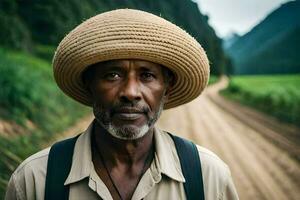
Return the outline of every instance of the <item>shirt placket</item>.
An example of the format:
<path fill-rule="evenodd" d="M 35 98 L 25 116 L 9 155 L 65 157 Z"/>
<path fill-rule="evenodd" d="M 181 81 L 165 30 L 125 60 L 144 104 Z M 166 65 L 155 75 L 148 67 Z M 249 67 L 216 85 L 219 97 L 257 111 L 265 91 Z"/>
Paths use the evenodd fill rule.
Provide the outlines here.
<path fill-rule="evenodd" d="M 91 172 L 89 182 L 89 188 L 96 192 L 101 198 L 101 199 L 106 200 L 113 200 L 113 199 L 108 189 L 104 183 L 99 177 L 94 169 L 91 169 Z"/>
<path fill-rule="evenodd" d="M 154 188 L 156 184 L 160 182 L 162 178 L 161 175 L 161 174 L 157 167 L 155 163 L 157 162 L 153 161 L 150 167 L 143 176 L 140 181 L 133 195 L 132 200 L 138 200 L 145 199 L 145 198 Z"/>

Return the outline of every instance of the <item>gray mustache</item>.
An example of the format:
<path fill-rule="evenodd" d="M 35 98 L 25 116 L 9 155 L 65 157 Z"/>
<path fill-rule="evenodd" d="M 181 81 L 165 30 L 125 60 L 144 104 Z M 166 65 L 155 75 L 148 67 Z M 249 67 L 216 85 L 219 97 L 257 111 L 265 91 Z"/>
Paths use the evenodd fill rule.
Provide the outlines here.
<path fill-rule="evenodd" d="M 148 106 L 138 104 L 134 105 L 130 104 L 119 104 L 112 107 L 114 108 L 111 108 L 111 112 L 112 114 L 117 113 L 148 113 L 150 110 Z"/>

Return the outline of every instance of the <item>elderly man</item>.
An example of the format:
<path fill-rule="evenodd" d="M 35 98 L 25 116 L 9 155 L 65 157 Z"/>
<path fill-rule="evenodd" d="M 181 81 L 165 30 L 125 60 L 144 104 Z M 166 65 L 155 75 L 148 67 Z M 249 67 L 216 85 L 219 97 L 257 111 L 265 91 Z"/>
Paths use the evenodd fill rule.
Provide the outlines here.
<path fill-rule="evenodd" d="M 188 102 L 197 97 L 203 90 L 207 83 L 209 75 L 209 64 L 205 53 L 200 44 L 187 33 L 175 25 L 159 17 L 142 11 L 127 9 L 121 9 L 103 13 L 91 18 L 79 25 L 64 38 L 57 49 L 53 62 L 55 80 L 60 88 L 68 95 L 80 103 L 93 107 L 95 119 L 85 132 L 74 138 L 59 142 L 52 147 L 49 154 L 49 148 L 35 154 L 24 161 L 13 174 L 9 183 L 6 195 L 6 200 L 17 199 L 87 199 L 91 200 L 96 199 L 162 199 L 204 199 L 211 200 L 224 199 L 233 200 L 238 199 L 228 167 L 218 157 L 208 150 L 173 135 L 160 130 L 154 126 L 163 109 L 173 108 Z"/>

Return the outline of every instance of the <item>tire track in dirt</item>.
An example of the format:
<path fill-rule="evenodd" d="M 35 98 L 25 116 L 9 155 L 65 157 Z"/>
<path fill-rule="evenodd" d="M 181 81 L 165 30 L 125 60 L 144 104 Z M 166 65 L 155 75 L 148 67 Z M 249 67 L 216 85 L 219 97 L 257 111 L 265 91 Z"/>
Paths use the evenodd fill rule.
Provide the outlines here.
<path fill-rule="evenodd" d="M 258 111 L 242 105 L 236 102 L 230 101 L 223 97 L 219 95 L 219 91 L 227 87 L 228 83 L 228 78 L 223 76 L 217 84 L 215 84 L 208 89 L 207 92 L 209 98 L 220 107 L 237 118 L 242 122 L 258 132 L 268 140 L 274 143 L 284 151 L 288 153 L 295 158 L 300 162 L 300 150 L 299 146 L 300 142 L 300 138 L 299 135 L 300 131 L 299 127 L 289 124 L 284 123 L 279 121 L 275 118 Z"/>
<path fill-rule="evenodd" d="M 241 200 L 242 199 L 256 199 L 260 200 L 271 199 L 286 199 L 295 200 L 300 198 L 300 180 L 300 168 L 298 163 L 280 148 L 263 136 L 261 132 L 252 128 L 219 107 L 208 98 L 206 91 L 202 96 L 190 103 L 178 108 L 165 111 L 158 123 L 162 129 L 178 134 L 206 147 L 217 153 L 230 167 Z"/>
<path fill-rule="evenodd" d="M 237 121 L 234 122 L 235 119 L 224 116 L 222 116 L 215 112 L 213 112 L 215 118 L 219 117 L 218 123 L 221 124 L 223 119 L 227 119 L 227 122 L 221 126 L 229 131 L 229 132 L 223 140 L 227 140 L 228 145 L 233 148 L 232 151 L 235 155 L 236 159 L 242 164 L 244 169 L 247 173 L 251 175 L 250 177 L 255 184 L 256 187 L 266 199 L 285 199 L 283 198 L 293 199 L 293 196 L 288 196 L 293 190 L 297 190 L 291 182 L 286 181 L 286 176 L 283 172 L 281 168 L 274 164 L 272 160 L 260 149 L 258 145 L 252 145 L 256 143 L 254 143 L 245 135 L 245 131 L 239 129 L 235 129 L 229 124 L 237 124 L 242 125 Z M 256 163 L 249 164 L 245 157 L 254 162 L 256 158 Z M 252 131 L 251 135 L 256 134 L 256 138 L 261 136 Z M 262 186 L 257 185 L 258 181 L 265 184 Z M 286 183 L 282 184 L 284 180 Z M 258 138 L 261 140 L 262 138 Z"/>

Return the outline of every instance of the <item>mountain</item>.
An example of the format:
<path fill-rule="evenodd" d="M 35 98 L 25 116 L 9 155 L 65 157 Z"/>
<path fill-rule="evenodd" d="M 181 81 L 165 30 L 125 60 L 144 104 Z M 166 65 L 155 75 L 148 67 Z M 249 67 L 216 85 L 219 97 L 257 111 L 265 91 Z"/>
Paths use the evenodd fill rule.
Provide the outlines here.
<path fill-rule="evenodd" d="M 31 52 L 35 51 L 35 46 L 40 44 L 44 45 L 57 46 L 60 40 L 71 30 L 85 19 L 97 14 L 107 11 L 119 8 L 131 8 L 138 9 L 150 12 L 160 16 L 176 24 L 191 34 L 203 46 L 207 53 L 211 64 L 211 72 L 214 74 L 219 74 L 223 72 L 225 67 L 229 61 L 223 50 L 221 39 L 217 37 L 213 28 L 208 23 L 208 17 L 200 12 L 197 3 L 190 0 L 170 0 L 166 1 L 154 0 L 87 0 L 83 1 L 79 0 L 66 0 L 62 1 L 58 0 L 28 0 L 24 1 L 16 0 L 0 0 L 0 24 L 1 28 L 0 35 L 0 45 L 11 48 L 19 49 Z"/>
<path fill-rule="evenodd" d="M 275 74 L 300 73 L 300 61 L 299 63 L 300 54 L 300 1 L 291 1 L 282 5 L 277 9 L 268 15 L 262 22 L 257 25 L 249 32 L 241 37 L 230 46 L 226 50 L 233 60 L 234 70 L 234 74 Z"/>
<path fill-rule="evenodd" d="M 223 47 L 224 49 L 228 49 L 241 37 L 240 35 L 236 33 L 233 33 L 229 35 L 223 39 Z"/>

